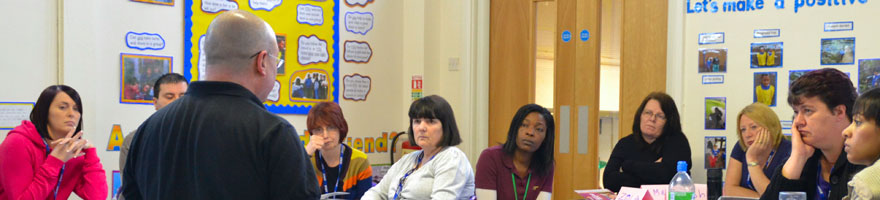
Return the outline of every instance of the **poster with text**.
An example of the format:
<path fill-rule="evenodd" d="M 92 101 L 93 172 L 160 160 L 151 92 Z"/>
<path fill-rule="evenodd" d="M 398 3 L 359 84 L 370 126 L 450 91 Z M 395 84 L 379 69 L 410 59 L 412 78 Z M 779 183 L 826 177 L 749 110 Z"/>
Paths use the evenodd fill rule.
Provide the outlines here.
<path fill-rule="evenodd" d="M 185 0 L 184 31 L 185 37 L 184 74 L 190 81 L 205 80 L 207 58 L 204 52 L 207 29 L 212 20 L 221 13 L 231 10 L 243 10 L 254 14 L 266 21 L 275 31 L 275 38 L 280 51 L 278 57 L 284 60 L 284 64 L 277 69 L 276 86 L 271 93 L 276 95 L 264 103 L 268 111 L 281 114 L 307 114 L 310 107 L 320 102 L 329 101 L 338 102 L 339 90 L 339 68 L 338 61 L 340 53 L 338 49 L 339 31 L 339 12 L 340 0 L 304 1 L 261 0 L 238 1 L 218 0 Z"/>

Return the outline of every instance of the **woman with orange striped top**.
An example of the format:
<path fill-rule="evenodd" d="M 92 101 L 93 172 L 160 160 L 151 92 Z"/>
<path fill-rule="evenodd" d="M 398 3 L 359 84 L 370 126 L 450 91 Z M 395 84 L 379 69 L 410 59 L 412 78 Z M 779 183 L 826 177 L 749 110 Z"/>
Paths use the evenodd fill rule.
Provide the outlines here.
<path fill-rule="evenodd" d="M 366 191 L 372 187 L 372 170 L 365 153 L 341 143 L 347 135 L 348 127 L 339 105 L 333 102 L 322 102 L 312 108 L 307 116 L 307 127 L 311 136 L 305 151 L 311 156 L 311 162 L 315 170 L 321 193 L 328 198 L 341 199 L 360 199 Z"/>

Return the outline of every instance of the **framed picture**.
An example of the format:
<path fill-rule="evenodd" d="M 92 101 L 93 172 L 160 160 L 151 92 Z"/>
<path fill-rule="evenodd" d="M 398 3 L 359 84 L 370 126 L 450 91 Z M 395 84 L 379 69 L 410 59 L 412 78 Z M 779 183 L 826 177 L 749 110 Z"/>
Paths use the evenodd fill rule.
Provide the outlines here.
<path fill-rule="evenodd" d="M 827 38 L 821 40 L 821 48 L 820 61 L 821 65 L 841 65 L 854 64 L 855 60 L 855 40 L 854 36 L 849 38 Z"/>
<path fill-rule="evenodd" d="M 705 136 L 704 163 L 704 167 L 707 169 L 724 169 L 726 166 L 726 145 L 727 145 L 725 136 Z"/>
<path fill-rule="evenodd" d="M 699 73 L 725 72 L 727 70 L 726 66 L 727 60 L 727 49 L 699 49 Z"/>
<path fill-rule="evenodd" d="M 716 130 L 724 130 L 726 127 L 726 97 L 705 97 L 705 129 Z"/>
<path fill-rule="evenodd" d="M 799 78 L 808 72 L 815 70 L 813 69 L 808 69 L 806 70 L 790 70 L 789 73 L 789 86 L 797 79 Z"/>
<path fill-rule="evenodd" d="M 286 34 L 277 34 L 276 37 L 277 44 L 279 49 L 279 58 L 286 61 L 287 46 L 287 42 L 286 38 L 287 38 Z M 277 72 L 276 76 L 284 76 L 286 68 L 287 63 L 282 63 L 282 65 L 281 66 L 277 68 Z"/>
<path fill-rule="evenodd" d="M 291 88 L 289 97 L 292 102 L 321 102 L 330 100 L 328 94 L 328 78 L 329 74 L 325 71 L 320 69 L 308 69 L 294 72 L 290 79 L 291 80 L 290 87 Z"/>
<path fill-rule="evenodd" d="M 777 77 L 777 72 L 755 72 L 754 74 L 753 89 L 754 87 L 753 98 L 753 102 L 760 102 L 772 107 L 772 106 L 776 106 L 777 100 L 776 101 Z"/>
<path fill-rule="evenodd" d="M 120 57 L 120 103 L 145 104 L 153 104 L 153 91 L 152 86 L 160 76 L 169 73 L 172 69 L 172 57 L 151 55 L 130 54 L 122 53 Z"/>
<path fill-rule="evenodd" d="M 783 42 L 771 42 L 769 43 L 752 43 L 750 49 L 750 64 L 751 68 L 761 68 L 782 67 L 783 57 Z"/>
<path fill-rule="evenodd" d="M 880 86 L 880 58 L 873 59 L 860 59 L 858 67 L 858 91 L 860 94 L 877 87 Z"/>

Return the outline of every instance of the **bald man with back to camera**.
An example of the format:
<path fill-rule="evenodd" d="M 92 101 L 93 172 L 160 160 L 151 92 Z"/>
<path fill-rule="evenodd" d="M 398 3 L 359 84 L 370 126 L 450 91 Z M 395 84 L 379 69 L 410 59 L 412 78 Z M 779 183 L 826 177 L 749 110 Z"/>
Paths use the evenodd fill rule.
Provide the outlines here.
<path fill-rule="evenodd" d="M 273 29 L 259 17 L 245 11 L 235 10 L 222 13 L 213 20 L 208 29 L 205 49 L 207 57 L 206 81 L 193 82 L 185 96 L 155 113 L 139 127 L 132 144 L 123 175 L 122 193 L 127 200 L 146 199 L 318 199 L 320 194 L 314 172 L 294 127 L 285 120 L 267 111 L 263 104 L 274 85 L 277 66 L 284 62 L 280 58 Z"/>

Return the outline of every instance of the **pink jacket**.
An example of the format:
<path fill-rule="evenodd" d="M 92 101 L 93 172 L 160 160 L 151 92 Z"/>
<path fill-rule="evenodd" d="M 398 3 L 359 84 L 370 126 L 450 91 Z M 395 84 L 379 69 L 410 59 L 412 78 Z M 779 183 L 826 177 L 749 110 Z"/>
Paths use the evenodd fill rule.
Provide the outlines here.
<path fill-rule="evenodd" d="M 49 156 L 45 144 L 33 124 L 29 121 L 25 121 L 10 132 L 0 146 L 0 199 L 55 199 L 54 192 L 62 167 L 65 166 L 61 184 L 57 193 L 57 199 L 68 199 L 72 191 L 84 199 L 107 199 L 109 190 L 107 185 L 105 172 L 96 153 L 96 148 L 85 149 L 85 156 L 74 158 L 65 163 L 55 157 Z"/>

